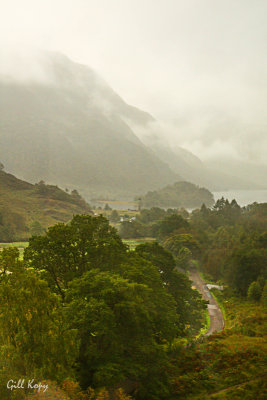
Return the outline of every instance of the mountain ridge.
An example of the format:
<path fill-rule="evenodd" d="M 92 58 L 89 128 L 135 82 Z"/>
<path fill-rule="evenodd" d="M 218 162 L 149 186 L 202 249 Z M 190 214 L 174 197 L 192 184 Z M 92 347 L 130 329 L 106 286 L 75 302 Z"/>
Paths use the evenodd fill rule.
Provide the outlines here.
<path fill-rule="evenodd" d="M 9 171 L 20 178 L 33 183 L 40 180 L 72 189 L 77 189 L 88 199 L 99 197 L 127 199 L 131 199 L 137 195 L 144 194 L 149 190 L 156 190 L 179 181 L 188 181 L 215 191 L 229 189 L 262 189 L 259 183 L 228 171 L 224 164 L 219 170 L 203 162 L 191 152 L 180 147 L 171 148 L 164 139 L 152 137 L 153 125 L 157 122 L 150 114 L 126 103 L 92 68 L 72 61 L 64 55 L 53 52 L 43 52 L 40 57 L 42 64 L 42 73 L 35 65 L 36 75 L 34 79 L 29 77 L 19 80 L 5 76 L 0 76 L 0 157 Z M 136 133 L 139 127 L 149 136 L 139 137 Z"/>
<path fill-rule="evenodd" d="M 145 124 L 154 119 L 149 114 L 128 105 L 89 68 L 74 63 L 62 56 L 52 57 L 46 67 L 51 72 L 46 74 L 54 77 L 50 84 L 33 82 L 18 83 L 14 81 L 0 80 L 0 139 L 1 157 L 8 170 L 31 182 L 42 179 L 49 182 L 72 188 L 76 187 L 88 198 L 100 193 L 126 195 L 130 197 L 148 189 L 155 189 L 163 185 L 182 179 L 178 174 L 173 172 L 166 163 L 162 161 L 141 142 L 123 119 L 130 118 L 137 123 Z"/>

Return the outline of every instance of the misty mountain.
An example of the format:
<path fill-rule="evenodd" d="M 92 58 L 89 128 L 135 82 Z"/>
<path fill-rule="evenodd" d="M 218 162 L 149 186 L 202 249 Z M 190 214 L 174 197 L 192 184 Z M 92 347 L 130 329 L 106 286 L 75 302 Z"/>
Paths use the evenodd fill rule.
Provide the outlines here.
<path fill-rule="evenodd" d="M 38 62 L 31 60 L 29 72 L 25 75 L 25 65 L 22 66 L 24 72 L 17 76 L 0 75 L 0 156 L 7 169 L 21 178 L 34 183 L 40 180 L 72 189 L 77 189 L 89 199 L 93 197 L 120 197 L 131 198 L 136 195 L 160 188 L 167 184 L 185 180 L 212 190 L 261 188 L 262 179 L 253 179 L 252 168 L 234 167 L 227 163 L 204 164 L 201 160 L 190 152 L 180 147 L 170 148 L 164 139 L 158 139 L 149 134 L 142 142 L 134 133 L 140 129 L 149 133 L 156 121 L 151 115 L 128 104 L 109 87 L 91 68 L 73 62 L 61 54 L 49 52 L 40 52 Z"/>
<path fill-rule="evenodd" d="M 42 58 L 42 73 L 39 79 L 20 81 L 4 75 L 0 80 L 0 156 L 7 170 L 26 180 L 33 182 L 44 180 L 45 182 L 58 184 L 62 187 L 76 188 L 88 198 L 98 195 L 109 196 L 132 196 L 182 179 L 177 172 L 173 172 L 166 162 L 162 161 L 139 140 L 127 122 L 145 126 L 154 119 L 149 114 L 127 104 L 90 68 L 73 62 L 66 57 L 56 53 L 43 53 Z"/>
<path fill-rule="evenodd" d="M 155 137 L 151 137 L 146 139 L 145 143 L 152 148 L 155 153 L 162 161 L 167 162 L 171 169 L 175 172 L 180 172 L 185 180 L 201 186 L 203 186 L 213 191 L 220 191 L 234 189 L 262 189 L 263 187 L 262 182 L 265 181 L 261 178 L 264 172 L 262 169 L 258 180 L 255 179 L 256 172 L 255 167 L 252 171 L 249 164 L 242 166 L 236 162 L 228 163 L 221 160 L 218 164 L 216 159 L 213 163 L 203 162 L 197 157 L 189 151 L 177 146 L 172 148 L 160 140 L 155 140 Z M 237 165 L 239 165 L 239 169 L 238 171 Z"/>
<path fill-rule="evenodd" d="M 254 162 L 237 160 L 232 158 L 227 157 L 221 158 L 217 157 L 216 159 L 210 160 L 205 162 L 205 164 L 209 169 L 213 169 L 215 171 L 222 170 L 226 172 L 224 173 L 231 174 L 234 170 L 234 175 L 241 180 L 248 180 L 253 183 L 251 187 L 256 186 L 260 188 L 264 187 L 266 190 L 267 186 L 267 166 L 262 163 L 258 163 L 258 164 Z"/>

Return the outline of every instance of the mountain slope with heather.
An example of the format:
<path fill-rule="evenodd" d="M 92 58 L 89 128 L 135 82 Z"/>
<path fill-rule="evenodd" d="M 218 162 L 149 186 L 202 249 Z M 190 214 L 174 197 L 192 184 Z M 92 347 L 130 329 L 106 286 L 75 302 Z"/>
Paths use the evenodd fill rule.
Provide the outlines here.
<path fill-rule="evenodd" d="M 27 240 L 31 234 L 39 234 L 49 226 L 59 222 L 67 222 L 76 214 L 87 214 L 91 213 L 90 207 L 80 196 L 75 189 L 70 195 L 56 186 L 46 185 L 42 182 L 34 185 L 19 179 L 12 175 L 0 170 L 0 242 L 7 241 L 14 241 Z"/>

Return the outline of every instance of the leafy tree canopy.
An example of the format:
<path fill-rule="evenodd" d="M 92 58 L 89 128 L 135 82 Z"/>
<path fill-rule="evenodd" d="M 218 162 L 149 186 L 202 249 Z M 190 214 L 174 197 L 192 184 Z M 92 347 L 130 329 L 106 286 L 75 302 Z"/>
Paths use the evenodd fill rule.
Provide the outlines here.
<path fill-rule="evenodd" d="M 167 186 L 163 188 L 156 191 L 149 191 L 146 195 L 141 198 L 141 202 L 142 206 L 147 208 L 152 207 L 165 207 L 182 208 L 180 207 L 193 208 L 200 207 L 204 202 L 208 206 L 214 205 L 214 199 L 212 193 L 208 190 L 204 188 L 199 188 L 198 186 L 188 182 L 176 182 L 175 184 Z"/>
<path fill-rule="evenodd" d="M 150 262 L 157 267 L 164 281 L 166 282 L 170 273 L 174 270 L 175 265 L 175 261 L 173 255 L 156 242 L 151 243 L 146 243 L 138 245 L 135 249 L 135 253 L 139 255 Z"/>
<path fill-rule="evenodd" d="M 123 384 L 126 380 L 139 383 L 144 389 L 148 379 L 152 383 L 154 394 L 161 391 L 157 377 L 162 373 L 161 385 L 166 377 L 162 367 L 166 362 L 161 343 L 174 337 L 176 331 L 175 326 L 176 314 L 173 300 L 165 293 L 157 294 L 148 286 L 140 283 L 132 282 L 118 275 L 93 269 L 87 272 L 83 276 L 72 281 L 66 293 L 66 315 L 72 327 L 78 330 L 80 338 L 80 351 L 78 361 L 78 369 L 80 376 L 80 381 L 83 387 L 90 385 L 99 386 L 113 386 L 119 383 Z M 149 388 L 144 391 L 149 394 Z"/>
<path fill-rule="evenodd" d="M 177 272 L 173 255 L 156 242 L 152 243 L 148 243 L 142 244 L 136 247 L 135 252 L 136 253 L 145 259 L 148 260 L 156 266 L 159 272 L 165 288 L 172 296 L 175 300 L 178 319 L 176 323 L 179 335 L 182 336 L 190 332 L 191 334 L 195 331 L 200 328 L 201 324 L 200 316 L 205 307 L 198 292 L 192 289 L 190 281 L 185 274 Z M 191 252 L 188 250 L 190 254 L 189 259 L 193 258 Z"/>
<path fill-rule="evenodd" d="M 89 215 L 76 215 L 69 224 L 65 224 L 61 223 L 49 228 L 45 235 L 31 238 L 28 247 L 25 251 L 25 259 L 28 264 L 39 270 L 45 270 L 47 278 L 52 286 L 63 296 L 69 282 L 76 277 L 80 276 L 85 272 L 93 268 L 107 269 L 112 270 L 123 258 L 126 254 L 127 247 L 123 244 L 115 229 L 109 225 L 108 220 L 102 216 L 97 217 L 93 217 Z"/>
<path fill-rule="evenodd" d="M 196 239 L 194 238 L 192 234 L 186 233 L 176 234 L 174 233 L 165 240 L 164 243 L 165 248 L 170 251 L 176 256 L 178 256 L 179 255 L 182 248 L 186 248 L 189 249 L 193 256 L 197 257 L 200 253 L 200 246 Z"/>
<path fill-rule="evenodd" d="M 235 250 L 232 255 L 229 261 L 228 274 L 228 279 L 229 285 L 236 289 L 241 295 L 246 296 L 249 287 L 251 283 L 257 280 L 260 275 L 266 276 L 267 256 L 266 250 L 261 249 L 249 248 L 240 246 L 241 247 Z"/>
<path fill-rule="evenodd" d="M 5 377 L 15 379 L 29 378 L 33 376 L 37 379 L 47 379 L 60 380 L 65 377 L 72 374 L 71 369 L 76 354 L 75 331 L 69 329 L 63 317 L 59 299 L 57 295 L 51 292 L 46 282 L 40 279 L 33 270 L 27 270 L 21 267 L 18 271 L 15 267 L 12 273 L 3 275 L 0 285 L 0 296 L 1 300 L 0 307 L 0 382 Z M 4 380 L 6 386 L 7 380 Z"/>
<path fill-rule="evenodd" d="M 161 239 L 163 239 L 168 236 L 174 232 L 179 230 L 180 229 L 187 229 L 189 228 L 189 224 L 181 215 L 173 214 L 169 216 L 168 216 L 158 223 L 155 230 L 156 231 L 156 235 Z"/>

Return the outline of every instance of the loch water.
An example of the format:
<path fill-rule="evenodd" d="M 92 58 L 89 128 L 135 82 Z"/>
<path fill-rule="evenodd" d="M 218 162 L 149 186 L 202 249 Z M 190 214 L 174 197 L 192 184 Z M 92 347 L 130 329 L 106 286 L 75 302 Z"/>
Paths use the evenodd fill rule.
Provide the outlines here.
<path fill-rule="evenodd" d="M 231 190 L 227 191 L 213 192 L 214 197 L 215 201 L 223 197 L 231 202 L 234 198 L 240 206 L 245 206 L 249 204 L 251 204 L 255 202 L 260 203 L 267 203 L 267 190 Z"/>

